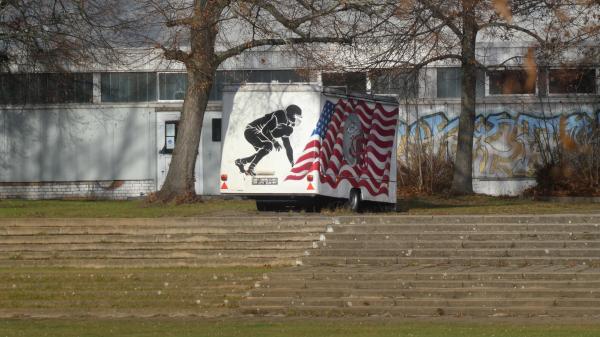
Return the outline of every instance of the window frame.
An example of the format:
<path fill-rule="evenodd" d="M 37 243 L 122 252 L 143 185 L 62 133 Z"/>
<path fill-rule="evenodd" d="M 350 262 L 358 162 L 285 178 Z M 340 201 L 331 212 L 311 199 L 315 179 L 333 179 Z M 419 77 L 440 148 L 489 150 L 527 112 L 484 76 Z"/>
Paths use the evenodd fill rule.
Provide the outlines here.
<path fill-rule="evenodd" d="M 539 92 L 539 84 L 538 82 L 539 78 L 539 74 L 536 69 L 536 78 L 533 93 L 513 93 L 505 94 L 501 93 L 497 94 L 490 94 L 490 88 L 491 82 L 489 74 L 491 72 L 514 71 L 520 71 L 526 73 L 525 68 L 521 67 L 512 67 L 508 68 L 501 68 L 486 70 L 485 75 L 485 97 L 534 97 L 538 96 Z"/>
<path fill-rule="evenodd" d="M 163 146 L 161 150 L 158 152 L 161 154 L 172 154 L 175 148 L 176 141 L 178 136 L 179 120 L 165 120 L 164 123 L 163 128 L 164 126 Z M 174 142 L 173 149 L 168 149 L 167 146 L 167 139 L 168 137 L 172 137 L 174 138 Z M 174 136 L 168 136 L 167 133 L 168 125 L 174 125 Z"/>
<path fill-rule="evenodd" d="M 0 98 L 4 98 L 5 95 L 11 95 L 18 98 L 13 101 L 0 102 L 0 106 L 14 107 L 23 106 L 53 106 L 76 105 L 83 105 L 94 104 L 94 72 L 86 71 L 77 71 L 75 72 L 14 72 L 16 73 L 5 72 L 1 73 L 0 86 L 0 90 L 4 88 L 4 81 L 16 81 L 20 83 L 9 86 L 15 92 L 6 91 L 0 94 Z M 37 92 L 32 92 L 36 89 L 38 90 L 45 89 L 45 93 Z M 78 96 L 86 98 L 85 100 L 78 100 Z M 64 98 L 60 101 L 56 98 Z M 52 102 L 50 98 L 56 99 Z M 34 97 L 39 99 L 32 99 Z"/>
<path fill-rule="evenodd" d="M 435 67 L 436 75 L 435 73 L 436 79 L 436 93 L 435 98 L 438 99 L 446 99 L 444 100 L 453 99 L 460 99 L 462 94 L 462 68 L 459 66 L 446 66 L 444 67 Z M 450 70 L 455 71 L 459 75 L 458 79 L 456 79 L 458 87 L 457 92 L 458 90 L 458 96 L 448 96 L 440 97 L 440 71 L 448 71 Z"/>
<path fill-rule="evenodd" d="M 160 75 L 163 74 L 185 74 L 186 76 L 186 90 L 187 88 L 187 72 L 175 71 L 159 71 L 161 72 L 156 72 L 156 76 L 157 78 L 156 82 L 157 90 L 157 102 L 168 103 L 174 103 L 183 102 L 185 98 L 185 92 L 184 95 L 184 99 L 178 100 L 161 99 L 160 94 Z"/>
<path fill-rule="evenodd" d="M 328 71 L 322 71 L 320 78 L 320 85 L 324 88 L 331 88 L 335 90 L 341 90 L 347 93 L 361 93 L 365 94 L 369 91 L 368 84 L 370 80 L 368 72 L 362 71 L 348 71 L 344 72 Z M 354 75 L 358 76 L 359 74 L 364 76 L 364 88 L 358 91 L 350 90 L 352 88 L 346 83 L 349 83 L 349 77 Z M 344 85 L 325 85 L 323 78 L 323 75 L 328 76 L 343 76 Z"/>
<path fill-rule="evenodd" d="M 219 118 L 211 118 L 211 140 L 213 143 L 216 142 L 220 143 L 223 141 L 222 122 L 222 117 L 217 117 Z M 218 129 L 218 137 L 216 137 L 215 130 L 216 130 Z M 218 128 L 217 128 L 214 126 L 218 126 Z"/>
<path fill-rule="evenodd" d="M 158 102 L 159 91 L 158 82 L 158 77 L 156 71 L 104 71 L 99 73 L 99 89 L 100 93 L 99 98 L 99 104 L 143 104 L 154 103 Z M 148 99 L 146 100 L 138 100 L 116 101 L 105 101 L 103 98 L 103 89 L 102 76 L 107 75 L 116 74 L 120 75 L 123 74 L 147 74 L 147 78 L 155 77 L 154 78 L 155 81 L 154 86 L 148 84 L 147 88 L 154 87 L 155 95 L 153 100 Z"/>
<path fill-rule="evenodd" d="M 576 96 L 587 97 L 600 94 L 600 79 L 599 70 L 594 67 L 578 67 L 550 67 L 547 74 L 546 79 L 546 92 L 549 97 L 563 97 L 567 96 L 571 97 Z M 593 92 L 589 93 L 550 93 L 550 70 L 593 70 L 594 74 L 594 78 L 593 82 L 595 87 Z"/>

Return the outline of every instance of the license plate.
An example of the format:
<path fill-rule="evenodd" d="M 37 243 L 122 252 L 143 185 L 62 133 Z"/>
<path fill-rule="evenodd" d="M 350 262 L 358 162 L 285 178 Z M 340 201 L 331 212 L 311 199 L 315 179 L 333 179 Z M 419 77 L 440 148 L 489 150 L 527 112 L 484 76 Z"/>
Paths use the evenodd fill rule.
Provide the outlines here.
<path fill-rule="evenodd" d="M 278 178 L 261 178 L 253 177 L 252 180 L 252 185 L 277 185 L 278 183 Z"/>

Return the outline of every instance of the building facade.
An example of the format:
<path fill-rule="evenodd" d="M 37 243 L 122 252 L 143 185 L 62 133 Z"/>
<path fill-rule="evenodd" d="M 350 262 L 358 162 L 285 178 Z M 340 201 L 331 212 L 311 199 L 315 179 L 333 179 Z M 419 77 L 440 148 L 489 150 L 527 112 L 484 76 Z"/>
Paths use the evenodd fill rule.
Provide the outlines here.
<path fill-rule="evenodd" d="M 186 87 L 186 76 L 182 69 L 144 62 L 130 69 L 92 69 L 65 74 L 31 73 L 0 74 L 0 198 L 98 198 L 121 199 L 145 196 L 159 188 L 165 178 L 177 132 L 177 123 Z M 600 117 L 600 78 L 598 64 L 593 62 L 555 65 L 535 72 L 533 80 L 518 58 L 526 54 L 527 46 L 505 45 L 481 45 L 489 59 L 487 65 L 501 63 L 492 58 L 515 58 L 515 62 L 480 71 L 477 83 L 477 112 L 474 150 L 474 187 L 477 192 L 495 195 L 515 195 L 534 183 L 533 175 L 544 154 L 544 144 L 554 147 L 557 139 L 576 147 L 581 143 L 580 131 L 591 125 L 597 125 Z M 225 63 L 218 72 L 205 117 L 196 170 L 196 192 L 205 195 L 218 195 L 219 172 L 222 137 L 225 133 L 222 117 L 222 88 L 227 84 L 286 82 L 307 82 L 354 91 L 397 96 L 401 104 L 398 159 L 407 160 L 408 147 L 417 142 L 424 144 L 436 153 L 444 153 L 451 158 L 455 148 L 460 108 L 460 68 L 452 64 L 433 64 L 416 72 L 397 72 L 388 68 L 372 71 L 327 72 L 308 70 L 306 63 L 290 53 L 274 49 L 246 53 Z"/>

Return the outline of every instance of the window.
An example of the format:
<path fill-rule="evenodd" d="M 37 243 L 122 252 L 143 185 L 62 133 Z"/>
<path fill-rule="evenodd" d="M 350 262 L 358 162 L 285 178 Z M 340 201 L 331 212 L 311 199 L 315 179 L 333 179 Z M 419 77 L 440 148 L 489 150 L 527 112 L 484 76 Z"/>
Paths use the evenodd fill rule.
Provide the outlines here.
<path fill-rule="evenodd" d="M 103 102 L 144 102 L 156 100 L 156 73 L 103 73 L 101 76 L 101 96 Z"/>
<path fill-rule="evenodd" d="M 394 94 L 401 98 L 414 98 L 418 97 L 418 73 L 413 71 L 411 72 L 405 72 L 399 73 L 392 70 L 380 70 L 370 74 L 372 85 L 372 92 L 375 94 Z"/>
<path fill-rule="evenodd" d="M 177 137 L 178 121 L 165 121 L 165 137 L 163 149 L 159 152 L 162 154 L 172 154 L 175 147 L 176 137 Z"/>
<path fill-rule="evenodd" d="M 579 94 L 592 94 L 596 92 L 596 83 L 595 69 L 572 69 L 565 68 L 561 69 L 551 69 L 549 72 L 549 94 L 566 94 L 570 93 Z"/>
<path fill-rule="evenodd" d="M 282 83 L 305 82 L 309 82 L 309 78 L 301 74 L 295 70 L 229 70 L 225 71 L 217 71 L 214 84 L 210 94 L 210 100 L 222 100 L 222 88 L 227 85 L 233 85 L 245 83 L 268 83 L 275 82 Z"/>
<path fill-rule="evenodd" d="M 33 73 L 29 74 L 0 74 L 0 104 L 44 104 L 67 103 L 91 103 L 93 98 L 93 77 L 91 73 Z"/>
<path fill-rule="evenodd" d="M 462 94 L 462 69 L 459 67 L 444 67 L 436 69 L 437 73 L 437 98 L 459 98 Z M 482 70 L 478 70 L 476 76 L 476 97 L 482 97 L 485 95 L 485 72 Z"/>
<path fill-rule="evenodd" d="M 269 83 L 274 82 L 283 83 L 304 82 L 308 82 L 308 79 L 301 75 L 295 70 L 253 70 L 247 72 L 247 78 L 246 82 L 251 83 Z"/>
<path fill-rule="evenodd" d="M 218 118 L 214 118 L 216 119 L 212 119 L 212 141 L 215 142 L 221 142 L 222 138 L 221 132 L 222 124 L 222 119 Z"/>
<path fill-rule="evenodd" d="M 187 87 L 187 73 L 159 73 L 159 100 L 184 100 Z"/>
<path fill-rule="evenodd" d="M 525 94 L 535 94 L 536 73 L 530 75 L 524 70 L 503 70 L 501 71 L 492 71 L 488 72 L 489 82 L 489 94 L 492 95 Z"/>
<path fill-rule="evenodd" d="M 329 87 L 342 89 L 348 92 L 366 93 L 366 73 L 362 72 L 348 72 L 344 73 L 322 73 L 322 82 L 324 87 Z"/>

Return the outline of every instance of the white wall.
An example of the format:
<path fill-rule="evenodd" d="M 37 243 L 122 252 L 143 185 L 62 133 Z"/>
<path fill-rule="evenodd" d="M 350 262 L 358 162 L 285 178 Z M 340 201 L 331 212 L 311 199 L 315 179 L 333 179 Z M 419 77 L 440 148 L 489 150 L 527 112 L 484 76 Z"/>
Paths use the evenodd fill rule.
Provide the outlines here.
<path fill-rule="evenodd" d="M 125 180 L 154 179 L 155 175 L 154 132 L 155 134 L 154 108 L 136 108 L 130 107 L 104 108 L 96 106 L 84 108 L 7 109 L 0 111 L 0 182 L 52 181 Z"/>

